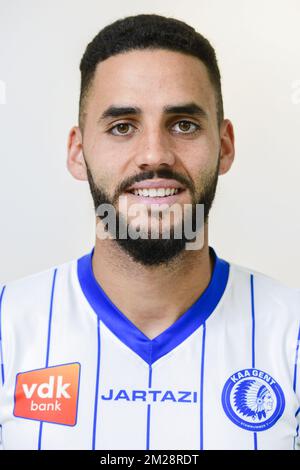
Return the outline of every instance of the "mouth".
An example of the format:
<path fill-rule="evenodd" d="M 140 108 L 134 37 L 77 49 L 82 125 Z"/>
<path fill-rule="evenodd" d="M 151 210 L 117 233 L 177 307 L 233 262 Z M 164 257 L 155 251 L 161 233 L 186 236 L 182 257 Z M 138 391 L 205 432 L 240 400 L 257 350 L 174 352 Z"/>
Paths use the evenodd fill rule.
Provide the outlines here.
<path fill-rule="evenodd" d="M 158 179 L 145 180 L 135 184 L 128 188 L 125 192 L 129 199 L 136 203 L 142 203 L 147 205 L 152 204 L 166 204 L 170 205 L 181 200 L 184 200 L 183 196 L 187 191 L 186 187 L 174 179 L 163 179 L 158 178 Z"/>
<path fill-rule="evenodd" d="M 131 199 L 137 203 L 152 204 L 172 204 L 176 202 L 179 202 L 186 190 L 185 188 L 141 188 L 137 189 L 132 189 L 124 192 Z"/>

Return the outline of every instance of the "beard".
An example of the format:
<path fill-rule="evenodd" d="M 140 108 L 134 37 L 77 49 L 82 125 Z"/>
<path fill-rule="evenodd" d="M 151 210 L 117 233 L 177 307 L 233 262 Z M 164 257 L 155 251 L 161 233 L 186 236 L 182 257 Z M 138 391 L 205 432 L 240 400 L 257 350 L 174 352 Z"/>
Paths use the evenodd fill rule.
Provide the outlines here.
<path fill-rule="evenodd" d="M 128 233 L 128 225 L 125 218 L 115 207 L 119 197 L 128 187 L 137 182 L 155 178 L 165 178 L 177 180 L 189 190 L 192 196 L 192 205 L 190 215 L 190 222 L 193 232 L 199 232 L 199 221 L 196 215 L 196 208 L 197 204 L 203 204 L 203 216 L 201 222 L 201 228 L 207 222 L 209 213 L 214 199 L 217 185 L 220 160 L 220 154 L 218 160 L 215 170 L 207 174 L 203 175 L 200 183 L 201 191 L 197 196 L 194 184 L 178 173 L 174 172 L 170 169 L 159 169 L 155 171 L 147 171 L 130 178 L 119 185 L 115 192 L 115 195 L 111 198 L 103 187 L 96 185 L 93 177 L 86 161 L 87 175 L 90 189 L 96 211 L 101 204 L 108 204 L 114 207 L 116 211 L 116 219 L 115 230 L 113 234 L 114 240 L 125 253 L 135 262 L 145 266 L 155 266 L 166 265 L 170 266 L 170 262 L 179 258 L 183 253 L 187 242 L 192 241 L 186 238 L 182 224 L 181 238 L 175 237 L 175 231 L 174 226 L 170 228 L 170 234 L 169 238 L 131 238 Z M 119 236 L 120 232 L 128 235 L 124 238 Z M 97 215 L 101 220 L 105 217 Z"/>

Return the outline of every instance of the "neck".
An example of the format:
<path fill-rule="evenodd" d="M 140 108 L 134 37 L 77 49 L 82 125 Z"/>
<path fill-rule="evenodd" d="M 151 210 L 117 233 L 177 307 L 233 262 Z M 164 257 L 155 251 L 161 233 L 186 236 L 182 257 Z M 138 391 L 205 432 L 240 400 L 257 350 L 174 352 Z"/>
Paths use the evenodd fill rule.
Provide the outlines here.
<path fill-rule="evenodd" d="M 110 299 L 122 313 L 150 339 L 156 337 L 174 323 L 201 295 L 209 284 L 213 268 L 213 260 L 210 259 L 206 224 L 203 247 L 199 250 L 185 250 L 181 255 L 166 266 L 155 266 L 147 267 L 133 261 L 118 245 L 114 240 L 107 239 L 103 240 L 96 238 L 95 248 L 92 260 L 93 271 L 96 279 Z"/>

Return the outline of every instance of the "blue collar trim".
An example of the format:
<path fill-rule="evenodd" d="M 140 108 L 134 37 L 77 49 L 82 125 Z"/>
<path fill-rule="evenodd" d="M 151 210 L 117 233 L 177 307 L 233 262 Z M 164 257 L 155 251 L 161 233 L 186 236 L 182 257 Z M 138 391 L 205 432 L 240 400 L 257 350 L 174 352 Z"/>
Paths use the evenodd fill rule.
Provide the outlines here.
<path fill-rule="evenodd" d="M 125 344 L 145 361 L 151 365 L 160 358 L 168 353 L 189 337 L 193 332 L 201 326 L 214 311 L 224 292 L 228 281 L 229 271 L 229 263 L 217 257 L 213 248 L 209 247 L 210 253 L 214 260 L 214 266 L 212 275 L 209 284 L 205 290 L 195 303 L 179 318 L 168 328 L 152 340 L 142 333 L 113 303 L 103 290 L 94 275 L 92 267 L 92 258 L 94 249 L 88 254 L 78 259 L 77 266 L 78 279 L 82 290 L 86 298 L 100 320 Z"/>

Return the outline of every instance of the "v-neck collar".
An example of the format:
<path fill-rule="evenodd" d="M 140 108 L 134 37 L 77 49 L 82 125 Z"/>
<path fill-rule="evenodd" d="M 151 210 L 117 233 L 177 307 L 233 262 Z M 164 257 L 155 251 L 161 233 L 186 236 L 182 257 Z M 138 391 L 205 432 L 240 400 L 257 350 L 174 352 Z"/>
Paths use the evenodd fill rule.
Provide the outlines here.
<path fill-rule="evenodd" d="M 219 258 L 213 248 L 209 247 L 210 254 L 213 256 L 214 264 L 212 275 L 209 284 L 205 290 L 192 306 L 186 311 L 169 327 L 155 338 L 151 340 L 131 322 L 116 306 L 106 294 L 96 279 L 93 272 L 92 265 L 92 257 L 94 252 L 94 248 L 87 254 L 78 259 L 77 266 L 77 272 L 80 285 L 84 295 L 100 320 L 125 344 L 145 361 L 149 364 L 152 364 L 175 348 L 186 339 L 205 322 L 215 309 L 221 298 L 225 290 L 227 284 L 229 273 L 229 262 Z"/>

